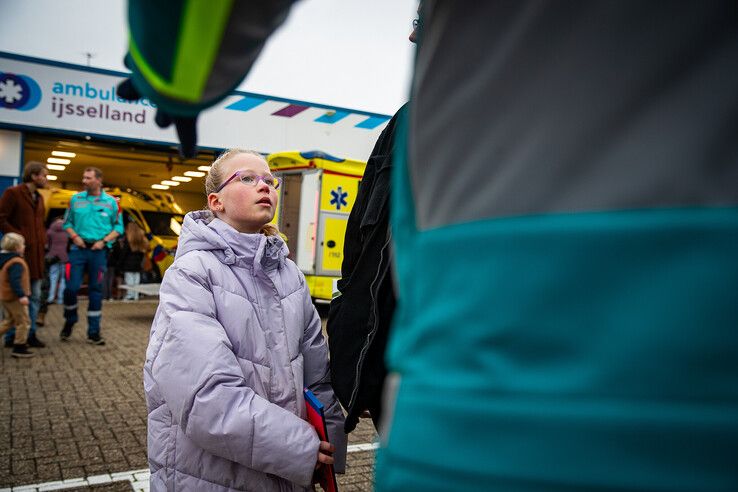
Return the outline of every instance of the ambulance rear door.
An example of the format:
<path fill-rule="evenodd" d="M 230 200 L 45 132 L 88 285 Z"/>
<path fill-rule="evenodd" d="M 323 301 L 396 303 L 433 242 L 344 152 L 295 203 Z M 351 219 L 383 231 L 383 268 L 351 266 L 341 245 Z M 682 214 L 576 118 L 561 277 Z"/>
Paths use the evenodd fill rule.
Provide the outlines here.
<path fill-rule="evenodd" d="M 287 245 L 290 252 L 288 257 L 293 260 L 304 274 L 309 275 L 316 274 L 316 247 L 320 185 L 322 171 L 317 169 L 310 169 L 293 172 L 275 172 L 274 174 L 282 179 L 281 191 L 276 214 L 278 228 L 287 238 Z"/>
<path fill-rule="evenodd" d="M 317 248 L 316 254 L 317 260 L 316 275 L 340 277 L 343 258 L 343 251 L 344 239 L 348 217 L 357 196 L 360 177 L 324 170 L 322 175 Z"/>

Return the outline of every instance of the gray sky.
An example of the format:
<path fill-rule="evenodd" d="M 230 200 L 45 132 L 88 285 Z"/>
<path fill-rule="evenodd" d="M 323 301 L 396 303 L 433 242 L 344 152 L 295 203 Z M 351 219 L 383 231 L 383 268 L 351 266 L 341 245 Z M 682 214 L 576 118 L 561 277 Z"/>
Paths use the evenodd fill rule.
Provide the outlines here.
<path fill-rule="evenodd" d="M 295 5 L 288 20 L 270 40 L 257 63 L 240 88 L 245 91 L 388 114 L 392 114 L 407 98 L 414 47 L 407 39 L 411 29 L 411 21 L 416 16 L 417 0 L 302 0 Z M 126 49 L 126 2 L 122 0 L 0 0 L 3 14 L 0 18 L 0 50 L 85 65 L 87 52 L 92 53 L 91 66 L 123 71 L 122 59 Z"/>

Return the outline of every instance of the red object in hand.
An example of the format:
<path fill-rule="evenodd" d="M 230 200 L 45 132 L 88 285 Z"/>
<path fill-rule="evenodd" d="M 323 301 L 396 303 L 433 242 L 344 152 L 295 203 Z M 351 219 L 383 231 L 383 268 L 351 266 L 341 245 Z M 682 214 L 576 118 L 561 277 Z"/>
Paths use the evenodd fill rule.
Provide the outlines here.
<path fill-rule="evenodd" d="M 324 413 L 324 406 L 310 390 L 306 388 L 304 390 L 304 397 L 306 405 L 307 417 L 308 422 L 315 428 L 321 441 L 329 442 L 327 428 Z M 318 482 L 325 492 L 339 492 L 333 465 L 321 464 L 315 471 L 318 478 Z"/>

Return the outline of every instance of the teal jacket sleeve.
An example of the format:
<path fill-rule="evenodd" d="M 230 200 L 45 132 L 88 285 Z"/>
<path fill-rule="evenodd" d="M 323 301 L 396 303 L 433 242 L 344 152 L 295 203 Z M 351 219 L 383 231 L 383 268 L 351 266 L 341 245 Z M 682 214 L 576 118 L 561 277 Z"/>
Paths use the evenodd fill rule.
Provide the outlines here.
<path fill-rule="evenodd" d="M 117 232 L 120 237 L 124 234 L 123 219 L 123 215 L 120 210 L 117 211 L 119 212 L 115 214 L 115 219 L 113 225 L 113 230 Z M 119 210 L 120 205 L 116 202 L 116 206 Z"/>

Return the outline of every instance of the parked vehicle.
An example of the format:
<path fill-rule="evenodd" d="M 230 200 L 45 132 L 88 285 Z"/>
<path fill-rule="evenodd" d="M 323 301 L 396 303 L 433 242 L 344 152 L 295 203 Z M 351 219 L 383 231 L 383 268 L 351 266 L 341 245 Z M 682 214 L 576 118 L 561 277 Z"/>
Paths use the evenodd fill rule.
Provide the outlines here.
<path fill-rule="evenodd" d="M 114 188 L 105 188 L 105 192 L 115 197 L 119 204 L 124 224 L 133 221 L 143 228 L 151 242 L 151 255 L 154 279 L 158 281 L 174 260 L 174 256 L 183 219 L 183 214 L 171 195 L 167 197 L 157 196 L 151 196 L 147 193 L 129 189 Z M 63 215 L 68 207 L 70 198 L 78 191 L 63 189 L 44 190 L 47 209 L 47 222 L 51 222 L 55 216 Z"/>
<path fill-rule="evenodd" d="M 334 288 L 334 282 L 340 278 L 344 239 L 348 217 L 356 198 L 366 163 L 337 157 L 318 151 L 304 152 L 281 152 L 271 154 L 266 158 L 274 175 L 282 178 L 282 185 L 279 189 L 280 195 L 275 221 L 281 232 L 286 236 L 291 258 L 305 274 L 313 299 L 317 302 L 330 302 Z"/>

